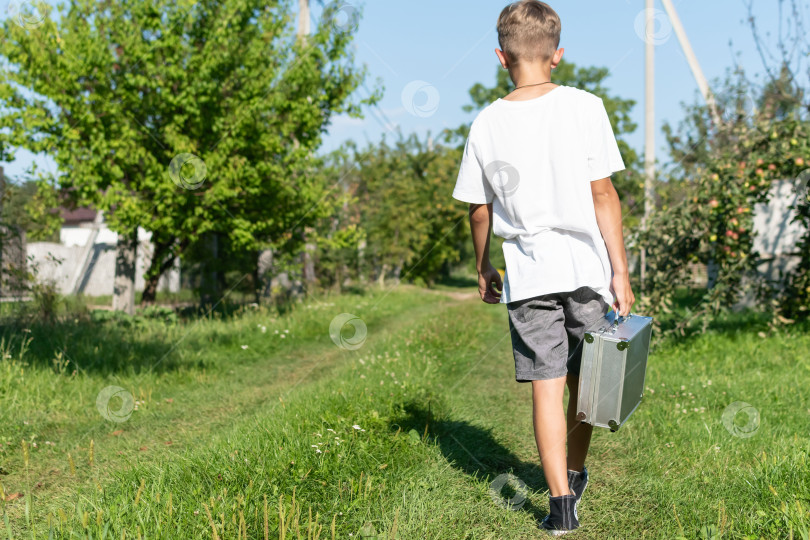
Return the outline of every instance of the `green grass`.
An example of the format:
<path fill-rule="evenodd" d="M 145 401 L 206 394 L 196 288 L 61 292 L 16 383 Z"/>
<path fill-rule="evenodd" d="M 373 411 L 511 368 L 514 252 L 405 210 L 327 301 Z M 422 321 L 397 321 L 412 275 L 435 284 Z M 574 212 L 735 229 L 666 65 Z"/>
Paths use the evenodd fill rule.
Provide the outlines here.
<path fill-rule="evenodd" d="M 6 329 L 0 349 L 0 462 L 3 491 L 24 496 L 0 504 L 0 538 L 336 538 L 536 538 L 536 521 L 547 513 L 547 490 L 534 446 L 529 386 L 515 383 L 505 306 L 484 305 L 469 288 L 460 296 L 402 285 L 390 290 L 313 299 L 282 316 L 251 307 L 189 321 L 76 319 L 22 334 Z M 809 369 L 807 325 L 760 338 L 764 326 L 757 315 L 734 314 L 703 334 L 655 343 L 650 358 L 643 404 L 617 433 L 596 429 L 588 461 L 591 483 L 578 511 L 584 527 L 570 538 L 806 538 L 810 527 Z M 96 395 L 110 384 L 128 389 L 139 407 L 124 423 L 104 420 L 96 408 Z M 329 322 L 344 311 L 360 317 L 369 331 L 357 350 L 336 347 L 329 335 Z M 506 472 L 522 479 L 529 491 L 524 501 L 510 486 L 493 495 L 489 484 Z M 759 425 L 743 425 L 749 417 L 742 411 L 724 425 L 723 413 L 733 402 L 746 402 L 758 411 Z M 495 501 L 514 496 L 522 504 L 513 512 Z"/>

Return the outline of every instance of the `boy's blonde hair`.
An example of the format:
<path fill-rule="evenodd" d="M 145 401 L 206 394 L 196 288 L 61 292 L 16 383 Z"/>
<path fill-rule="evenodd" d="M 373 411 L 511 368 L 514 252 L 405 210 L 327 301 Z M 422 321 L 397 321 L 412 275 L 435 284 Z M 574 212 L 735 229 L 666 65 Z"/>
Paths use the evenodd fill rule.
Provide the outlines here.
<path fill-rule="evenodd" d="M 538 0 L 520 0 L 509 5 L 503 9 L 499 17 L 497 25 L 499 45 L 512 63 L 518 64 L 525 61 L 534 61 L 538 59 L 545 61 L 549 61 L 557 50 L 560 42 L 561 22 L 557 13 L 547 4 Z"/>

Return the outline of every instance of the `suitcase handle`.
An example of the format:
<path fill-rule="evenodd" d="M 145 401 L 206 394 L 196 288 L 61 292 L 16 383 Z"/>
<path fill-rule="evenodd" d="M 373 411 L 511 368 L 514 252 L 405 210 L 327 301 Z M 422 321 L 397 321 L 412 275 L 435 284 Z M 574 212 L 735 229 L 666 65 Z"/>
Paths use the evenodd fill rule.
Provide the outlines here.
<path fill-rule="evenodd" d="M 610 326 L 611 330 L 617 328 L 620 323 L 625 321 L 629 319 L 632 315 L 632 313 L 627 313 L 629 314 L 625 317 L 619 316 L 617 311 L 614 317 L 613 323 Z"/>
<path fill-rule="evenodd" d="M 605 325 L 601 326 L 598 331 L 601 332 L 615 332 L 619 324 L 629 319 L 633 314 L 629 313 L 627 317 L 622 317 L 615 314 L 618 313 L 614 310 L 614 318 L 612 323 Z M 621 319 L 621 321 L 618 320 Z"/>

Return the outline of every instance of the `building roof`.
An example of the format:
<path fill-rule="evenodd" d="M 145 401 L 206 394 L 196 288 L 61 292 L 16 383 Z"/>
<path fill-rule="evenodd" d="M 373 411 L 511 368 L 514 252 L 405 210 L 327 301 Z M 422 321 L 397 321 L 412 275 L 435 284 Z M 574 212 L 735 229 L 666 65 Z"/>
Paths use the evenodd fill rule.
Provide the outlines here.
<path fill-rule="evenodd" d="M 92 222 L 96 219 L 97 212 L 95 209 L 88 207 L 81 207 L 73 209 L 68 209 L 63 207 L 59 209 L 65 225 L 76 225 L 81 223 Z"/>

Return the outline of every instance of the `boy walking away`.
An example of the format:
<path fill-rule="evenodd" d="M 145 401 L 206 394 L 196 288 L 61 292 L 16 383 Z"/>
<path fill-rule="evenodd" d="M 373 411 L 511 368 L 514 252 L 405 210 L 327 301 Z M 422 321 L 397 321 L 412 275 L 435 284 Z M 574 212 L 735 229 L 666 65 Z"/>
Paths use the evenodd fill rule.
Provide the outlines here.
<path fill-rule="evenodd" d="M 558 49 L 561 29 L 559 16 L 548 4 L 535 0 L 523 0 L 508 5 L 500 15 L 497 27 L 500 48 L 495 52 L 517 89 L 491 103 L 479 113 L 471 125 L 453 195 L 455 199 L 470 203 L 469 213 L 482 301 L 507 305 L 517 382 L 532 382 L 534 436 L 549 491 L 549 513 L 540 525 L 555 536 L 579 528 L 577 505 L 588 483 L 588 472 L 584 465 L 593 427 L 575 420 L 579 373 L 584 332 L 607 314 L 611 306 L 622 316 L 628 315 L 635 300 L 630 284 L 623 236 L 620 201 L 609 176 L 625 168 L 602 99 L 584 90 L 551 83 L 551 72 L 560 62 L 565 49 Z M 506 269 L 503 281 L 489 259 L 490 226 L 494 234 L 502 238 Z M 563 411 L 564 385 L 569 389 L 567 416 Z"/>

